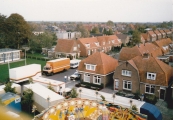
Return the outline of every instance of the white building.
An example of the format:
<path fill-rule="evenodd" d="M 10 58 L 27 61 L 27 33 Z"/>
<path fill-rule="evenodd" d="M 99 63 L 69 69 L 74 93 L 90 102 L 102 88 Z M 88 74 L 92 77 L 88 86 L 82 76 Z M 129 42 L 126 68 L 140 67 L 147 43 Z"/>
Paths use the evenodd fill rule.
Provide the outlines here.
<path fill-rule="evenodd" d="M 0 63 L 5 63 L 9 61 L 9 62 L 12 61 L 19 60 L 20 58 L 20 52 L 21 50 L 12 49 L 8 48 L 2 48 L 4 49 L 0 49 Z"/>
<path fill-rule="evenodd" d="M 60 39 L 74 39 L 82 37 L 81 36 L 81 32 L 71 32 L 61 31 L 57 31 L 56 34 L 57 38 Z"/>

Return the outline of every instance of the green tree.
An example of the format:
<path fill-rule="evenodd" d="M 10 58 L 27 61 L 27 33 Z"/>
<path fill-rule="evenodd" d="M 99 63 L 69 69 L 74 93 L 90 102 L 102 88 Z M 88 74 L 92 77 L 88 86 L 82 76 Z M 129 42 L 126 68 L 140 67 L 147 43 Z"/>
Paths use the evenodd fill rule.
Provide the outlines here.
<path fill-rule="evenodd" d="M 9 83 L 5 84 L 5 89 L 4 87 L 5 92 L 7 92 L 18 93 L 15 91 L 15 87 L 12 88 L 12 82 L 7 82 Z"/>
<path fill-rule="evenodd" d="M 140 32 L 137 30 L 135 30 L 132 35 L 132 41 L 134 45 L 141 43 L 141 41 Z"/>
<path fill-rule="evenodd" d="M 81 33 L 81 37 L 84 37 L 85 38 L 90 36 L 90 34 L 88 30 L 81 24 L 77 24 L 76 31 L 82 32 Z"/>
<path fill-rule="evenodd" d="M 54 88 L 52 86 L 50 82 L 48 88 L 48 89 L 53 90 L 51 91 L 55 92 Z"/>
<path fill-rule="evenodd" d="M 116 26 L 115 25 L 113 22 L 113 21 L 110 20 L 106 22 L 106 25 L 110 27 Z"/>
<path fill-rule="evenodd" d="M 6 31 L 6 24 L 5 26 L 6 22 L 5 24 L 6 18 L 7 17 L 1 14 L 0 15 L 0 48 L 5 48 L 6 43 L 7 45 L 6 41 L 5 41 L 7 36 Z"/>
<path fill-rule="evenodd" d="M 109 29 L 109 31 L 107 31 L 107 35 L 113 35 L 113 33 L 112 29 Z"/>
<path fill-rule="evenodd" d="M 22 46 L 20 45 L 24 45 L 28 43 L 28 40 L 31 34 L 30 26 L 29 25 L 24 19 L 22 16 L 16 13 L 15 14 L 11 14 L 6 20 L 6 25 L 8 30 L 6 34 L 8 34 L 8 41 L 13 41 L 9 44 L 14 43 L 12 47 L 19 49 Z"/>
<path fill-rule="evenodd" d="M 70 96 L 72 98 L 77 98 L 78 96 L 78 94 L 75 88 L 72 88 Z"/>
<path fill-rule="evenodd" d="M 31 89 L 29 89 L 25 91 L 24 90 L 21 103 L 22 105 L 22 109 L 25 111 L 31 112 L 32 105 L 34 101 L 32 100 L 33 92 Z"/>
<path fill-rule="evenodd" d="M 92 33 L 97 34 L 101 33 L 99 31 L 99 28 L 98 27 L 94 27 L 91 32 Z"/>

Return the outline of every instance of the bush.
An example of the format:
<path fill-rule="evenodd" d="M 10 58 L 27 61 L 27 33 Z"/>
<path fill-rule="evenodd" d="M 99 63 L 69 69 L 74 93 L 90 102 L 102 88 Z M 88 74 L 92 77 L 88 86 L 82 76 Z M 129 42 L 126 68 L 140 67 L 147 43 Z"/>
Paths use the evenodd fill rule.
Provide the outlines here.
<path fill-rule="evenodd" d="M 148 102 L 149 103 L 154 104 L 158 101 L 157 100 L 156 96 L 151 94 L 152 95 L 148 94 L 145 94 L 144 97 L 144 101 Z"/>
<path fill-rule="evenodd" d="M 86 85 L 87 89 L 89 85 L 89 87 L 95 87 L 101 89 L 103 89 L 103 84 L 99 85 L 90 83 L 85 82 L 81 82 L 81 84 Z"/>

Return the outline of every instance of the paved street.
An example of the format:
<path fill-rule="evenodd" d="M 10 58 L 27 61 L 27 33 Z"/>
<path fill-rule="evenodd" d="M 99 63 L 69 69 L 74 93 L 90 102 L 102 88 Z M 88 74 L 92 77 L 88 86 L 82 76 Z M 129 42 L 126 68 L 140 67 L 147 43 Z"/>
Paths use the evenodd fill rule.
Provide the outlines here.
<path fill-rule="evenodd" d="M 42 76 L 44 77 L 55 80 L 65 82 L 64 80 L 64 76 L 70 77 L 70 75 L 72 75 L 75 71 L 76 73 L 76 69 L 69 69 L 69 70 L 57 73 L 52 76 Z M 72 87 L 76 86 L 74 85 L 80 81 L 73 81 L 68 79 L 68 81 L 66 81 L 66 87 L 70 88 L 74 88 Z"/>

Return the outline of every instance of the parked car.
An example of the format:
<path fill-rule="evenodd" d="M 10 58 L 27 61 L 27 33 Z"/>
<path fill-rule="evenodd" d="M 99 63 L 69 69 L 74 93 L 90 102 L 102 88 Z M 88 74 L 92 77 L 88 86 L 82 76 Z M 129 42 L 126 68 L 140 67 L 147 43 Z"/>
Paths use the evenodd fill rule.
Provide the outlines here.
<path fill-rule="evenodd" d="M 75 80 L 80 79 L 80 74 L 77 72 L 76 72 L 70 76 L 70 80 Z"/>

